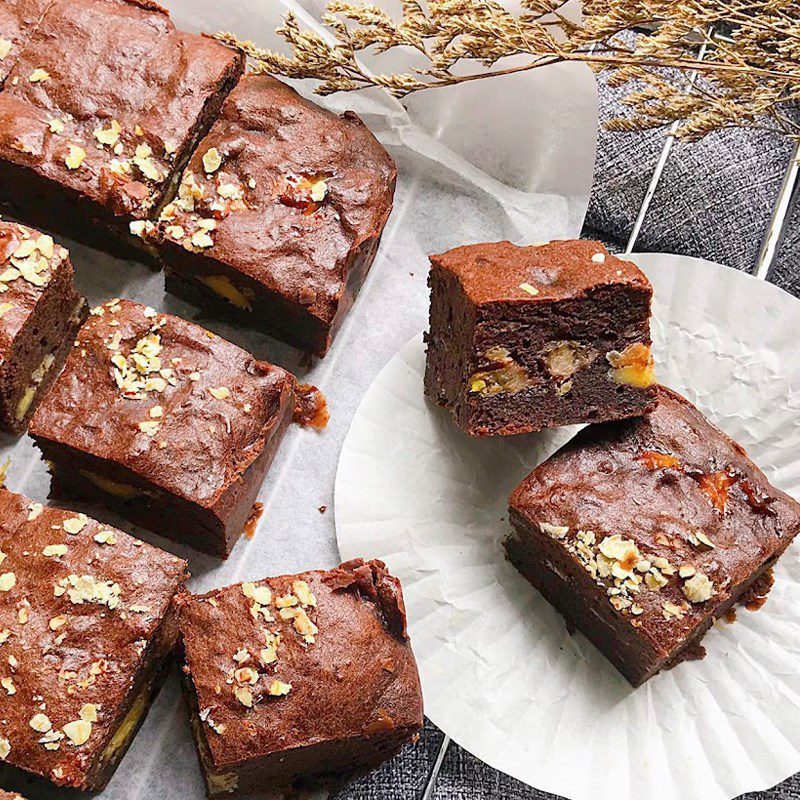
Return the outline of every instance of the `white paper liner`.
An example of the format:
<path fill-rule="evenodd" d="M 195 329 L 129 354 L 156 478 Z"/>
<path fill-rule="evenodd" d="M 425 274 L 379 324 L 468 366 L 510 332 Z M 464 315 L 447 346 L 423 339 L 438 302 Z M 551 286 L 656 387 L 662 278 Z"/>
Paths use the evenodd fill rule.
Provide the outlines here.
<path fill-rule="evenodd" d="M 716 623 L 704 640 L 707 658 L 682 664 L 634 690 L 581 634 L 569 635 L 562 619 L 505 559 L 501 541 L 508 531 L 506 497 L 529 470 L 570 438 L 576 427 L 509 439 L 471 440 L 456 428 L 447 414 L 423 398 L 424 346 L 419 335 L 410 340 L 380 374 L 360 405 L 343 447 L 336 483 L 336 527 L 341 556 L 347 558 L 367 553 L 384 560 L 403 582 L 413 645 L 421 671 L 427 716 L 453 739 L 485 762 L 535 787 L 576 800 L 727 800 L 744 792 L 770 787 L 800 769 L 800 544 L 792 545 L 776 567 L 776 584 L 765 607 L 756 613 L 740 610 L 736 623 Z M 780 289 L 728 268 L 689 257 L 650 254 L 633 256 L 655 285 L 653 339 L 659 378 L 697 404 L 717 425 L 741 443 L 778 488 L 800 497 L 800 353 L 800 303 Z"/>
<path fill-rule="evenodd" d="M 395 206 L 369 277 L 327 357 L 309 368 L 300 363 L 300 353 L 263 335 L 201 317 L 196 321 L 261 357 L 284 366 L 325 391 L 333 417 L 323 434 L 293 427 L 288 433 L 258 498 L 266 507 L 253 540 L 241 539 L 229 560 L 222 562 L 143 531 L 141 537 L 187 559 L 193 576 L 189 588 L 198 592 L 240 581 L 302 570 L 332 567 L 339 563 L 333 520 L 333 484 L 340 446 L 359 401 L 379 370 L 406 340 L 424 325 L 427 314 L 427 255 L 467 242 L 503 238 L 521 242 L 579 234 L 591 187 L 597 125 L 596 88 L 589 70 L 576 65 L 560 65 L 533 73 L 430 92 L 408 101 L 409 109 L 380 90 L 312 99 L 338 112 L 349 108 L 359 113 L 397 160 L 399 172 Z M 100 800 L 198 800 L 205 795 L 178 684 L 173 674 L 156 701 L 144 725 Z M 274 29 L 287 9 L 298 11 L 311 26 L 324 3 L 257 0 L 163 0 L 180 28 L 198 31 L 230 30 L 265 47 L 283 49 Z M 79 287 L 94 304 L 120 295 L 190 319 L 197 317 L 197 309 L 163 292 L 163 275 L 65 241 L 75 262 Z M 17 439 L 0 434 L 0 458 L 12 457 L 7 487 L 43 501 L 50 487 L 47 472 L 29 437 Z M 65 790 L 25 788 L 29 800 L 55 800 L 75 796 Z M 133 527 L 99 507 L 82 506 L 85 511 L 131 531 Z M 409 54 L 397 53 L 395 68 L 407 68 Z M 309 84 L 294 84 L 307 96 L 312 96 Z"/>

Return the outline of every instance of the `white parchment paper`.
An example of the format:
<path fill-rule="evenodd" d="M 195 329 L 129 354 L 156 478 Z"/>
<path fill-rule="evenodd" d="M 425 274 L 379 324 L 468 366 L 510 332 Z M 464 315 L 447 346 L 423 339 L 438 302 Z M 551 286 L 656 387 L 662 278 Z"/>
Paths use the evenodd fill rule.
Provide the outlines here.
<path fill-rule="evenodd" d="M 340 446 L 359 401 L 380 369 L 409 337 L 424 326 L 427 313 L 427 255 L 464 243 L 503 238 L 521 242 L 579 234 L 591 184 L 597 121 L 595 82 L 586 68 L 560 65 L 532 74 L 428 93 L 408 102 L 408 108 L 380 91 L 330 97 L 321 102 L 337 112 L 349 108 L 359 113 L 396 158 L 400 174 L 393 212 L 369 278 L 329 354 L 310 369 L 300 365 L 298 352 L 261 335 L 201 318 L 197 321 L 262 357 L 295 371 L 303 380 L 317 384 L 328 396 L 332 419 L 324 433 L 295 429 L 288 433 L 260 495 L 266 508 L 253 540 L 241 540 L 225 564 L 145 532 L 140 536 L 189 560 L 193 590 L 200 591 L 238 581 L 300 570 L 330 567 L 340 563 L 333 527 L 333 482 Z M 104 800 L 194 800 L 205 795 L 175 676 L 171 677 L 107 790 L 99 796 Z M 303 7 L 288 0 L 164 0 L 179 27 L 199 31 L 231 30 L 264 46 L 281 47 L 273 31 L 287 7 L 296 10 L 312 25 L 323 4 L 310 0 Z M 188 318 L 196 318 L 196 309 L 164 293 L 162 276 L 134 263 L 123 262 L 67 242 L 76 265 L 79 287 L 95 303 L 121 295 Z M 7 486 L 43 501 L 50 481 L 30 438 L 0 438 L 2 457 L 12 456 Z M 63 791 L 25 789 L 31 799 L 61 800 L 72 795 Z M 97 507 L 84 510 L 132 531 L 131 526 Z"/>
<path fill-rule="evenodd" d="M 423 398 L 424 347 L 418 334 L 390 361 L 367 392 L 344 443 L 336 483 L 336 530 L 343 558 L 369 551 L 385 560 L 403 582 L 428 716 L 455 740 L 484 761 L 540 789 L 578 800 L 728 800 L 746 791 L 769 788 L 800 768 L 800 542 L 791 546 L 777 566 L 775 586 L 765 607 L 756 613 L 740 610 L 736 623 L 716 623 L 704 640 L 708 657 L 680 665 L 634 690 L 581 634 L 568 635 L 563 620 L 505 559 L 501 541 L 508 531 L 507 496 L 520 480 L 577 431 L 575 427 L 508 439 L 469 440 L 444 413 Z M 800 358 L 796 346 L 800 332 L 800 303 L 778 288 L 722 266 L 686 257 L 650 254 L 633 256 L 655 287 L 653 338 L 659 379 L 696 403 L 712 420 L 743 445 L 776 486 L 800 498 Z"/>

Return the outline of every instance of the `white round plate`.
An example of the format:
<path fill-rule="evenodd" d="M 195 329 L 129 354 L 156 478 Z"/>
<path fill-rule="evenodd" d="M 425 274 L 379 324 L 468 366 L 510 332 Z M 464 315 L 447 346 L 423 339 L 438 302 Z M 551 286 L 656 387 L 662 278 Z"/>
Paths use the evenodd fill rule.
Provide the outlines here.
<path fill-rule="evenodd" d="M 537 788 L 578 800 L 728 800 L 744 792 L 771 787 L 800 768 L 800 543 L 790 547 L 776 570 L 776 584 L 765 607 L 756 613 L 741 611 L 735 624 L 719 623 L 705 636 L 706 659 L 681 664 L 634 690 L 581 634 L 568 635 L 562 617 L 505 561 L 501 541 L 508 530 L 506 499 L 511 490 L 538 463 L 569 439 L 574 428 L 503 440 L 471 440 L 423 396 L 424 347 L 418 335 L 389 362 L 366 393 L 342 449 L 335 491 L 336 527 L 341 557 L 380 557 L 403 582 L 413 645 L 421 672 L 427 717 L 481 760 Z M 800 492 L 800 303 L 779 289 L 723 266 L 685 257 L 649 254 L 634 257 L 655 286 L 653 346 L 661 382 L 683 393 L 746 449 L 776 485 L 797 497 Z"/>

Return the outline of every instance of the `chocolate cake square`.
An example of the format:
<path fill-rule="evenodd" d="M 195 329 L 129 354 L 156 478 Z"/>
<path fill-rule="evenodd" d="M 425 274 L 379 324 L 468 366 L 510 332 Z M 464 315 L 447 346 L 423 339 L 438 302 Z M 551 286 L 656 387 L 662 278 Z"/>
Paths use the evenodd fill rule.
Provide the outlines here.
<path fill-rule="evenodd" d="M 315 571 L 240 584 L 181 600 L 180 621 L 184 687 L 201 764 L 210 797 L 225 793 L 250 796 L 342 782 L 383 762 L 416 736 L 423 723 L 422 697 L 416 663 L 408 640 L 401 586 L 381 562 L 357 559 L 330 571 Z"/>
<path fill-rule="evenodd" d="M 425 386 L 427 396 L 450 412 L 458 425 L 471 436 L 511 435 L 576 423 L 596 422 L 641 415 L 652 405 L 655 381 L 649 326 L 652 289 L 648 280 L 634 264 L 611 255 L 598 241 L 556 241 L 522 248 L 506 242 L 466 245 L 432 257 L 429 281 L 431 296 Z"/>
<path fill-rule="evenodd" d="M 0 756 L 2 769 L 14 773 L 19 770 L 46 778 L 57 785 L 95 791 L 106 785 L 145 717 L 165 675 L 177 635 L 176 595 L 182 591 L 187 577 L 186 562 L 80 514 L 45 506 L 5 489 L 0 489 L 0 641 Z"/>
<path fill-rule="evenodd" d="M 699 642 L 712 623 L 739 600 L 758 607 L 771 584 L 771 567 L 800 530 L 800 504 L 772 486 L 739 445 L 708 421 L 696 407 L 670 389 L 658 387 L 654 410 L 643 418 L 591 426 L 531 473 L 513 492 L 508 503 L 514 532 L 506 542 L 508 557 L 553 606 L 588 637 L 635 687 L 662 669 L 705 653 Z"/>
<path fill-rule="evenodd" d="M 52 476 L 51 497 L 96 499 L 111 505 L 134 523 L 213 555 L 227 557 L 247 522 L 266 473 L 295 410 L 297 385 L 293 376 L 280 368 L 255 359 L 252 355 L 199 326 L 130 301 L 112 300 L 95 309 L 79 333 L 62 373 L 33 417 L 29 430 L 50 466 Z"/>
<path fill-rule="evenodd" d="M 51 0 L 1 0 L 0 5 L 0 88 L 26 42 L 40 20 Z"/>
<path fill-rule="evenodd" d="M 204 135 L 243 68 L 242 56 L 211 39 L 175 30 L 166 11 L 149 0 L 54 0 L 21 52 L 0 96 L 0 198 L 14 215 L 36 225 L 127 256 L 133 243 L 142 245 L 130 229 L 139 233 L 168 197 L 173 176 L 179 174 L 197 141 Z"/>
<path fill-rule="evenodd" d="M 88 308 L 84 299 L 75 289 L 73 269 L 67 251 L 48 236 L 21 225 L 0 220 L 0 428 L 13 433 L 22 432 L 41 398 L 58 373 L 72 346 L 76 333 L 86 317 Z"/>
<path fill-rule="evenodd" d="M 226 100 L 219 119 L 201 143 L 183 175 L 177 199 L 164 208 L 159 228 L 168 290 L 210 310 L 279 337 L 300 348 L 323 356 L 367 275 L 392 207 L 396 175 L 394 162 L 358 117 L 349 112 L 339 117 L 302 98 L 293 89 L 268 76 L 245 76 Z"/>

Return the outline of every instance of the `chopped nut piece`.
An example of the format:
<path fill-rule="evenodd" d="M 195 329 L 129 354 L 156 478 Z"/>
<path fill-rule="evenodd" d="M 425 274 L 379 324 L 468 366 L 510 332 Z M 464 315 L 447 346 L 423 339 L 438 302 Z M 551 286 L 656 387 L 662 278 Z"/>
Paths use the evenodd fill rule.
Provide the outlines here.
<path fill-rule="evenodd" d="M 6 760 L 11 750 L 11 746 L 7 738 L 0 737 L 0 759 Z"/>
<path fill-rule="evenodd" d="M 13 46 L 12 42 L 4 38 L 0 38 L 0 61 L 6 58 L 10 52 Z"/>
<path fill-rule="evenodd" d="M 49 624 L 50 629 L 54 631 L 67 624 L 67 619 L 63 615 L 59 615 L 50 619 Z"/>
<path fill-rule="evenodd" d="M 591 258 L 592 262 L 599 263 L 604 263 L 606 259 L 605 254 L 601 253 L 595 253 Z"/>
<path fill-rule="evenodd" d="M 16 584 L 16 575 L 12 572 L 0 574 L 0 591 L 7 592 L 11 590 Z"/>
<path fill-rule="evenodd" d="M 92 724 L 88 720 L 82 719 L 67 723 L 63 727 L 63 731 L 75 746 L 83 745 L 91 736 Z"/>
<path fill-rule="evenodd" d="M 576 341 L 569 341 L 565 340 L 551 343 L 543 350 L 543 357 L 549 373 L 555 378 L 564 379 L 572 377 L 575 373 L 586 367 L 596 358 L 596 354 L 588 348 Z"/>
<path fill-rule="evenodd" d="M 294 594 L 303 606 L 316 606 L 316 599 L 306 582 L 301 580 L 296 580 L 292 582 L 292 589 Z"/>
<path fill-rule="evenodd" d="M 539 522 L 538 524 L 541 531 L 550 536 L 557 539 L 562 539 L 569 533 L 569 526 L 559 526 L 544 522 Z"/>
<path fill-rule="evenodd" d="M 665 619 L 669 621 L 671 618 L 682 619 L 686 614 L 686 609 L 683 608 L 668 601 L 665 601 L 662 606 L 662 614 Z"/>
<path fill-rule="evenodd" d="M 272 600 L 272 593 L 268 586 L 256 586 L 254 583 L 246 582 L 242 584 L 242 591 L 245 597 L 251 599 L 260 605 L 267 606 L 271 604 Z"/>
<path fill-rule="evenodd" d="M 33 716 L 29 722 L 30 727 L 34 730 L 41 733 L 45 733 L 51 729 L 52 725 L 48 717 L 42 713 L 38 713 Z"/>
<path fill-rule="evenodd" d="M 94 130 L 93 135 L 101 145 L 114 146 L 118 142 L 122 128 L 120 124 L 117 120 L 112 119 L 108 128 L 98 128 Z"/>
<path fill-rule="evenodd" d="M 49 557 L 56 557 L 65 555 L 68 551 L 67 545 L 61 544 L 46 545 L 42 551 L 42 555 Z"/>
<path fill-rule="evenodd" d="M 645 575 L 645 583 L 648 588 L 653 591 L 658 591 L 669 583 L 665 576 L 658 570 L 654 568 Z"/>
<path fill-rule="evenodd" d="M 701 572 L 697 572 L 693 576 L 685 582 L 682 588 L 683 593 L 689 601 L 696 604 L 704 602 L 710 599 L 715 593 L 713 586 L 713 582 L 709 580 L 707 576 Z"/>
<path fill-rule="evenodd" d="M 470 392 L 492 396 L 501 393 L 515 394 L 531 386 L 532 382 L 524 368 L 511 358 L 509 351 L 505 348 L 497 347 L 486 351 L 483 355 L 486 360 L 499 364 L 499 368 L 479 371 L 473 374 L 470 379 Z"/>
<path fill-rule="evenodd" d="M 242 667 L 234 671 L 234 676 L 237 682 L 241 684 L 255 685 L 258 681 L 258 675 L 257 671 L 249 667 Z"/>
<path fill-rule="evenodd" d="M 75 535 L 81 532 L 88 522 L 88 517 L 84 514 L 80 514 L 76 517 L 68 518 L 63 521 L 62 526 L 65 531 L 70 534 Z"/>
<path fill-rule="evenodd" d="M 253 708 L 253 696 L 250 690 L 244 687 L 238 687 L 233 691 L 236 698 L 240 703 L 248 708 Z"/>
<path fill-rule="evenodd" d="M 16 688 L 13 682 L 13 679 L 9 677 L 5 677 L 0 680 L 0 684 L 6 691 L 8 695 L 12 695 L 16 693 Z"/>
<path fill-rule="evenodd" d="M 36 68 L 30 75 L 28 80 L 32 83 L 36 83 L 43 82 L 50 79 L 50 74 L 45 70 L 41 68 Z"/>
<path fill-rule="evenodd" d="M 520 289 L 533 296 L 539 295 L 539 290 L 528 283 L 523 283 L 519 285 Z"/>
<path fill-rule="evenodd" d="M 108 581 L 98 581 L 90 575 L 79 576 L 73 573 L 59 582 L 59 587 L 66 590 L 67 595 L 72 603 L 78 605 L 88 602 L 104 605 L 113 610 L 119 605 L 121 592 L 119 584 Z"/>
<path fill-rule="evenodd" d="M 217 148 L 212 147 L 203 155 L 202 160 L 205 171 L 210 174 L 218 170 L 222 163 L 222 157 Z"/>
<path fill-rule="evenodd" d="M 80 146 L 69 144 L 69 154 L 65 159 L 66 166 L 71 170 L 76 170 L 81 166 L 87 155 L 85 151 Z"/>
<path fill-rule="evenodd" d="M 288 695 L 292 688 L 291 684 L 285 683 L 275 679 L 270 685 L 267 692 L 272 696 L 283 696 Z"/>
<path fill-rule="evenodd" d="M 230 397 L 230 391 L 226 386 L 221 386 L 217 388 L 209 387 L 208 391 L 215 399 L 222 400 L 226 399 Z"/>
<path fill-rule="evenodd" d="M 95 534 L 93 538 L 96 543 L 100 544 L 115 545 L 117 541 L 113 531 L 109 530 L 102 530 Z"/>

